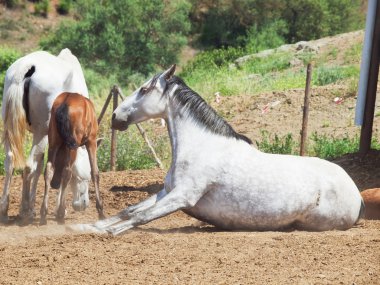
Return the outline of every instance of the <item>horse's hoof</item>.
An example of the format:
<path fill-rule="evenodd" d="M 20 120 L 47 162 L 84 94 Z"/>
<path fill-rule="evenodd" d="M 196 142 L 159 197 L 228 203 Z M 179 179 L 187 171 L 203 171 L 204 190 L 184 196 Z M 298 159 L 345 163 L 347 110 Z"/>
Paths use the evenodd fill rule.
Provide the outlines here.
<path fill-rule="evenodd" d="M 106 215 L 105 217 L 104 213 L 99 213 L 98 218 L 100 219 L 98 220 L 102 220 L 106 219 Z"/>
<path fill-rule="evenodd" d="M 41 219 L 39 224 L 40 226 L 47 225 L 47 222 L 46 217 L 45 219 Z"/>
<path fill-rule="evenodd" d="M 25 226 L 29 225 L 33 223 L 34 218 L 33 214 L 32 216 L 28 215 L 29 216 L 18 216 L 18 222 L 20 226 Z"/>
<path fill-rule="evenodd" d="M 0 215 L 0 223 L 3 224 L 9 224 L 9 217 L 6 215 Z"/>
<path fill-rule="evenodd" d="M 36 215 L 34 210 L 24 210 L 26 211 L 21 211 L 17 217 L 17 222 L 18 220 L 19 225 L 24 226 L 31 224 L 32 224 Z"/>
<path fill-rule="evenodd" d="M 66 224 L 65 223 L 65 219 L 63 218 L 56 218 L 57 224 L 62 225 Z"/>

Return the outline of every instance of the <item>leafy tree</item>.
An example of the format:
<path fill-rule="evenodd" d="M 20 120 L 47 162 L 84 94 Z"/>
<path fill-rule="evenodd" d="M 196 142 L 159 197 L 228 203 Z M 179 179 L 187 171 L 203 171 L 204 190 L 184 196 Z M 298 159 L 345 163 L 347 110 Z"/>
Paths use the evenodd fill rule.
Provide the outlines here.
<path fill-rule="evenodd" d="M 78 21 L 67 21 L 62 23 L 55 32 L 40 42 L 41 47 L 56 52 L 63 48 L 68 47 L 88 66 L 102 73 L 118 72 L 127 75 L 138 72 L 146 74 L 154 70 L 158 65 L 167 66 L 177 61 L 177 56 L 181 48 L 186 42 L 186 38 L 190 28 L 188 16 L 190 5 L 186 0 L 163 1 L 159 0 L 117 0 L 113 1 L 79 0 L 76 5 L 76 14 L 79 19 Z"/>
<path fill-rule="evenodd" d="M 221 47 L 226 46 L 235 46 L 242 45 L 248 30 L 253 26 L 260 30 L 262 26 L 269 24 L 274 19 L 279 18 L 281 9 L 284 5 L 283 0 L 204 0 L 192 0 L 193 8 L 190 16 L 195 23 L 193 32 L 201 34 L 200 39 L 201 43 L 207 46 Z"/>
<path fill-rule="evenodd" d="M 323 6 L 321 1 L 308 0 L 296 0 L 288 2 L 282 16 L 285 20 L 288 25 L 288 33 L 286 36 L 288 42 L 296 42 L 302 40 L 315 39 L 321 37 L 324 33 L 324 20 L 325 15 L 323 10 Z"/>
<path fill-rule="evenodd" d="M 248 42 L 247 37 L 252 37 L 253 34 L 268 34 L 264 30 L 273 30 L 276 37 L 284 38 L 286 42 L 290 43 L 302 40 L 309 40 L 363 28 L 364 18 L 362 7 L 362 0 L 294 0 L 290 1 L 282 0 L 190 0 L 193 4 L 190 15 L 193 25 L 193 34 L 199 34 L 199 42 L 206 47 L 244 46 Z"/>
<path fill-rule="evenodd" d="M 327 29 L 325 32 L 326 34 L 331 35 L 342 33 L 362 28 L 363 24 L 365 20 L 365 14 L 361 12 L 361 4 L 366 1 L 353 0 L 325 0 L 323 2 L 325 14 L 325 21 Z"/>
<path fill-rule="evenodd" d="M 302 40 L 310 40 L 346 32 L 362 28 L 364 23 L 364 15 L 361 11 L 361 0 L 321 0 L 317 1 L 313 0 L 295 0 L 293 1 L 288 1 L 282 15 L 283 19 L 288 23 L 288 32 L 285 36 L 288 42 L 296 42 Z"/>
<path fill-rule="evenodd" d="M 285 21 L 281 20 L 277 21 L 274 21 L 269 24 L 265 25 L 260 29 L 257 28 L 257 25 L 253 25 L 248 29 L 246 38 L 245 39 L 245 49 L 247 53 L 256 53 L 263 50 L 271 48 L 275 48 L 285 43 L 284 35 L 287 33 L 287 26 Z"/>

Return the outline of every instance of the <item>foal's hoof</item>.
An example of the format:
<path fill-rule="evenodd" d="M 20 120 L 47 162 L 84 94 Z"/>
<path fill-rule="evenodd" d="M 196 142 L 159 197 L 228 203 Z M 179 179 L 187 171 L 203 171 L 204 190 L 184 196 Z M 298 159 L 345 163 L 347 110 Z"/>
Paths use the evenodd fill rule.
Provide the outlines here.
<path fill-rule="evenodd" d="M 39 224 L 40 226 L 47 225 L 47 220 L 45 217 L 44 219 L 40 219 L 40 223 Z"/>
<path fill-rule="evenodd" d="M 61 182 L 57 181 L 59 182 L 55 181 L 52 180 L 50 184 L 51 188 L 59 190 L 57 189 L 59 189 L 61 184 L 59 183 Z"/>

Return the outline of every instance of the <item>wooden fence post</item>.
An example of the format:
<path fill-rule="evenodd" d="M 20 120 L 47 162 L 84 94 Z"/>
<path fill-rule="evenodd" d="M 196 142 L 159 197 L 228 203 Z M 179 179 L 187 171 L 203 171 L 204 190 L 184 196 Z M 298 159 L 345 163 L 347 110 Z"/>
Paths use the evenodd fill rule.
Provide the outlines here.
<path fill-rule="evenodd" d="M 305 93 L 303 111 L 303 117 L 301 135 L 300 152 L 300 156 L 304 156 L 306 152 L 306 148 L 307 130 L 308 119 L 309 111 L 309 102 L 310 86 L 311 82 L 312 66 L 310 62 L 307 66 L 307 73 L 306 82 Z"/>
<path fill-rule="evenodd" d="M 112 90 L 111 90 L 102 109 L 97 121 L 99 126 L 100 124 L 100 123 L 103 117 L 108 106 L 110 102 L 110 100 L 112 96 Z"/>
<path fill-rule="evenodd" d="M 111 171 L 115 171 L 116 169 L 116 153 L 117 141 L 116 143 L 117 135 L 116 130 L 112 129 L 111 136 L 111 154 L 110 163 Z M 111 91 L 111 92 L 113 99 L 113 111 L 117 108 L 118 104 L 118 87 L 116 86 L 114 86 Z"/>

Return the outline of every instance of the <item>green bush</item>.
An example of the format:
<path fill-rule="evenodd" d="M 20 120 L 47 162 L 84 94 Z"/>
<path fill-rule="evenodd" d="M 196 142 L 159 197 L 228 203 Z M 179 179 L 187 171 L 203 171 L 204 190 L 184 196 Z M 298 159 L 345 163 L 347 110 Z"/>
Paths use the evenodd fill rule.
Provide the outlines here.
<path fill-rule="evenodd" d="M 21 55 L 19 52 L 11 48 L 3 47 L 0 46 L 0 99 L 2 99 L 3 93 L 4 82 L 5 74 L 10 65 L 20 57 Z"/>
<path fill-rule="evenodd" d="M 285 40 L 283 36 L 286 33 L 287 29 L 286 23 L 282 20 L 278 20 L 264 26 L 260 29 L 255 25 L 251 26 L 248 30 L 244 45 L 247 53 L 256 53 L 263 50 L 268 49 L 279 47 L 285 43 Z"/>
<path fill-rule="evenodd" d="M 147 169 L 157 167 L 156 162 L 147 145 L 135 126 L 131 126 L 126 132 L 117 132 L 117 151 L 116 156 L 117 160 L 116 167 L 117 170 L 135 169 Z M 104 134 L 105 138 L 98 150 L 98 166 L 101 171 L 106 171 L 110 169 L 110 147 L 111 145 L 109 132 L 108 134 Z M 170 148 L 167 136 L 149 136 L 157 154 L 164 163 L 168 162 L 170 157 Z"/>
<path fill-rule="evenodd" d="M 64 47 L 70 48 L 81 60 L 85 65 L 94 69 L 99 73 L 107 75 L 113 73 L 119 74 L 119 78 L 126 80 L 127 76 L 137 72 L 146 75 L 156 69 L 158 65 L 165 67 L 176 62 L 181 48 L 187 41 L 186 35 L 190 29 L 190 23 L 188 17 L 190 6 L 186 0 L 165 1 L 155 0 L 132 0 L 128 1 L 120 0 L 111 1 L 77 0 L 76 15 L 80 21 L 68 21 L 62 22 L 58 29 L 42 40 L 40 44 L 43 49 L 51 50 L 56 53 Z"/>
<path fill-rule="evenodd" d="M 117 79 L 114 75 L 110 75 L 107 77 L 105 77 L 98 73 L 92 69 L 88 68 L 83 68 L 83 70 L 86 82 L 89 92 L 90 96 L 92 99 L 99 98 L 105 98 L 109 93 L 112 87 L 117 83 Z"/>
<path fill-rule="evenodd" d="M 188 76 L 194 72 L 198 72 L 204 70 L 210 71 L 227 65 L 236 59 L 244 55 L 245 55 L 245 51 L 240 48 L 236 48 L 231 47 L 224 49 L 216 49 L 199 53 L 194 59 L 185 65 L 180 75 L 184 77 Z"/>
<path fill-rule="evenodd" d="M 348 66 L 344 67 L 340 66 L 336 67 L 330 67 L 322 66 L 318 68 L 317 68 L 313 75 L 313 84 L 321 86 L 337 82 L 337 81 L 352 77 L 358 77 L 360 71 L 358 66 Z"/>
<path fill-rule="evenodd" d="M 250 73 L 256 73 L 264 75 L 271 72 L 276 72 L 284 70 L 290 67 L 290 60 L 291 60 L 293 55 L 292 55 L 288 53 L 275 53 L 270 56 L 262 58 L 254 58 L 243 65 L 243 69 Z"/>
<path fill-rule="evenodd" d="M 311 150 L 312 154 L 318 157 L 326 159 L 330 159 L 342 156 L 344 154 L 357 152 L 359 148 L 359 139 L 358 135 L 353 138 L 348 137 L 348 135 L 342 138 L 327 137 L 326 135 L 318 135 L 316 132 L 311 135 Z"/>
<path fill-rule="evenodd" d="M 181 76 L 189 78 L 193 76 L 198 77 L 197 74 L 206 72 L 215 74 L 215 70 L 231 73 L 229 65 L 234 62 L 237 58 L 263 50 L 277 47 L 284 43 L 284 40 L 280 34 L 286 30 L 285 23 L 282 21 L 276 21 L 259 29 L 255 26 L 251 27 L 248 32 L 248 36 L 242 39 L 241 41 L 244 47 L 231 47 L 215 49 L 201 52 L 191 61 L 186 64 L 181 72 Z M 263 74 L 283 70 L 291 66 L 290 65 L 291 55 L 286 53 L 278 53 L 264 58 L 255 58 L 240 66 L 246 73 L 258 73 Z M 224 89 L 232 89 L 227 86 L 226 85 Z"/>
<path fill-rule="evenodd" d="M 13 62 L 21 56 L 20 52 L 16 50 L 11 48 L 5 47 L 0 46 L 0 73 L 5 72 Z"/>
<path fill-rule="evenodd" d="M 243 46 L 249 29 L 255 25 L 259 31 L 267 24 L 275 19 L 279 19 L 283 5 L 282 0 L 270 0 L 266 1 L 256 0 L 229 0 L 213 1 L 191 0 L 193 5 L 190 17 L 193 19 L 193 32 L 200 34 L 199 41 L 206 46 L 220 48 L 230 46 Z"/>
<path fill-rule="evenodd" d="M 348 50 L 345 51 L 344 56 L 344 60 L 345 64 L 361 63 L 360 62 L 361 60 L 363 43 L 361 42 L 351 46 Z"/>
<path fill-rule="evenodd" d="M 34 4 L 35 14 L 40 15 L 44 17 L 47 17 L 50 10 L 50 1 L 48 0 L 41 0 Z"/>
<path fill-rule="evenodd" d="M 308 156 L 314 156 L 325 159 L 331 159 L 339 157 L 349 153 L 354 153 L 358 151 L 359 147 L 359 135 L 351 138 L 347 135 L 343 137 L 337 138 L 326 135 L 320 135 L 314 131 L 310 138 Z M 291 134 L 288 134 L 282 137 L 275 134 L 273 138 L 266 130 L 261 132 L 262 137 L 260 142 L 256 141 L 257 148 L 266 153 L 289 154 L 299 154 L 299 143 L 294 140 Z M 372 147 L 376 149 L 380 148 L 379 142 L 374 138 L 372 141 Z"/>
<path fill-rule="evenodd" d="M 284 25 L 277 33 L 289 43 L 293 43 L 302 40 L 309 40 L 354 30 L 362 29 L 364 25 L 364 15 L 361 0 L 295 0 L 291 1 L 283 0 L 223 0 L 217 1 L 191 0 L 193 5 L 190 16 L 192 20 L 194 34 L 200 34 L 199 39 L 200 43 L 205 46 L 218 48 L 230 46 L 242 46 L 246 42 L 246 38 L 252 30 L 260 31 L 265 27 L 277 21 L 281 21 Z M 270 36 L 261 40 L 272 40 Z"/>
<path fill-rule="evenodd" d="M 292 134 L 288 134 L 282 137 L 281 137 L 276 134 L 275 134 L 273 139 L 270 134 L 266 131 L 261 131 L 261 142 L 257 141 L 256 142 L 258 149 L 262 151 L 267 153 L 284 154 L 296 154 L 295 149 L 297 145 L 297 144 L 294 140 Z"/>

